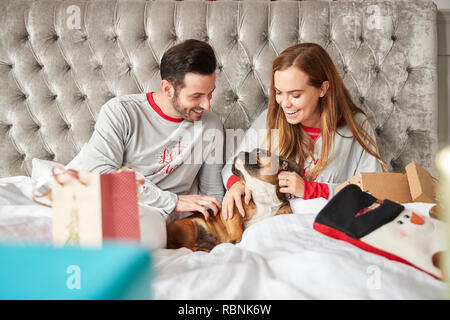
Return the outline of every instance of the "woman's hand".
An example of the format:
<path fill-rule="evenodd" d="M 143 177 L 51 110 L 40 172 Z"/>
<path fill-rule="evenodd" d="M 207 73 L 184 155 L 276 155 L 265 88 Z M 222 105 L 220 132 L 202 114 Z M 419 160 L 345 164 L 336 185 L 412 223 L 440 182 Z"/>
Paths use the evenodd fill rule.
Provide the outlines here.
<path fill-rule="evenodd" d="M 202 213 L 207 221 L 209 218 L 209 214 L 206 208 L 211 208 L 215 217 L 223 205 L 220 202 L 217 198 L 213 196 L 199 195 L 178 195 L 178 201 L 176 206 L 173 212 L 193 212 L 197 211 Z"/>
<path fill-rule="evenodd" d="M 231 188 L 227 192 L 224 197 L 222 203 L 222 215 L 225 220 L 233 218 L 234 206 L 235 203 L 242 217 L 245 217 L 245 213 L 242 202 L 242 195 L 245 195 L 245 203 L 248 204 L 251 198 L 251 191 L 247 188 L 243 182 L 239 181 L 234 183 Z"/>
<path fill-rule="evenodd" d="M 280 189 L 279 189 L 281 193 L 288 193 L 294 195 L 294 196 L 303 198 L 304 196 L 304 185 L 305 187 L 304 179 L 299 175 L 295 172 L 282 171 L 278 176 Z"/>

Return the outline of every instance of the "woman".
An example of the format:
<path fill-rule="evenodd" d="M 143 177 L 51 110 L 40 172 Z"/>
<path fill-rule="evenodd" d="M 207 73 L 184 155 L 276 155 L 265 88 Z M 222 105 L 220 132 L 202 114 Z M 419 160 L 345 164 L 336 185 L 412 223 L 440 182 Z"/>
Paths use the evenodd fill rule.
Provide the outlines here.
<path fill-rule="evenodd" d="M 324 48 L 315 43 L 303 43 L 291 47 L 282 52 L 273 62 L 271 87 L 268 108 L 254 122 L 237 151 L 250 151 L 257 147 L 261 147 L 288 159 L 296 161 L 303 170 L 302 175 L 292 172 L 280 172 L 279 177 L 280 192 L 286 193 L 288 197 L 299 197 L 305 199 L 311 199 L 321 197 L 329 199 L 334 195 L 336 186 L 360 172 L 379 172 L 386 168 L 379 155 L 373 130 L 362 110 L 355 105 L 332 60 Z M 228 190 L 222 202 L 222 211 L 225 218 L 231 218 L 235 204 L 243 217 L 244 213 L 241 198 L 243 194 L 247 204 L 251 197 L 251 193 L 239 179 L 231 173 L 231 162 L 225 165 L 222 174 L 223 180 Z"/>

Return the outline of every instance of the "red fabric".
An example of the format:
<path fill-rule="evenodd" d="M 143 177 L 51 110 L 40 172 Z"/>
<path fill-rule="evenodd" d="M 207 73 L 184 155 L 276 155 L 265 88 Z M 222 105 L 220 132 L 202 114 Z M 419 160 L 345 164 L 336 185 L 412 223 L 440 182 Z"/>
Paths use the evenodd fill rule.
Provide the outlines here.
<path fill-rule="evenodd" d="M 328 185 L 324 183 L 310 182 L 306 180 L 304 180 L 305 185 L 304 188 L 304 198 L 305 200 L 310 199 L 320 198 L 321 197 L 327 199 L 329 198 L 329 189 Z"/>
<path fill-rule="evenodd" d="M 430 275 L 439 280 L 443 280 L 426 271 L 421 269 L 402 258 L 388 252 L 381 250 L 370 245 L 358 239 L 352 238 L 348 236 L 344 233 L 329 226 L 314 222 L 313 228 L 319 232 L 335 239 L 344 241 L 349 243 L 361 249 L 384 257 L 388 259 L 406 264 L 426 273 Z"/>
<path fill-rule="evenodd" d="M 301 125 L 302 127 L 308 134 L 313 140 L 315 143 L 320 136 L 321 134 L 321 129 L 319 128 L 314 128 L 302 125 Z"/>
<path fill-rule="evenodd" d="M 308 134 L 313 140 L 315 143 L 321 134 L 321 129 L 319 128 L 314 128 L 303 125 L 301 125 L 302 127 Z M 344 120 L 343 116 L 341 116 L 338 121 L 338 124 L 342 122 Z"/>
<path fill-rule="evenodd" d="M 237 176 L 233 174 L 228 180 L 226 186 L 227 190 L 229 190 L 232 186 L 233 185 L 237 182 L 241 180 L 237 177 Z"/>
<path fill-rule="evenodd" d="M 163 118 L 169 121 L 176 122 L 180 122 L 184 120 L 183 118 L 174 118 L 169 116 L 165 114 L 155 102 L 153 98 L 153 92 L 146 93 L 147 99 L 151 107 Z"/>
<path fill-rule="evenodd" d="M 115 239 L 135 241 L 140 242 L 140 227 L 138 207 L 137 187 L 135 173 L 127 171 L 100 175 L 102 208 L 102 230 L 104 239 Z"/>

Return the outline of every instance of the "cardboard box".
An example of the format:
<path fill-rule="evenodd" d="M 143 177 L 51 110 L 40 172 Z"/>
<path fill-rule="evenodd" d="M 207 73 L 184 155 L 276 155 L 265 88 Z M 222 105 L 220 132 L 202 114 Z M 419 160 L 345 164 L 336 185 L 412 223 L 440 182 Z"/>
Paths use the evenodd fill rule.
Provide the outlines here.
<path fill-rule="evenodd" d="M 413 202 L 417 202 L 436 203 L 436 181 L 428 172 L 415 162 L 412 162 L 406 166 L 406 174 L 408 179 L 411 195 Z"/>
<path fill-rule="evenodd" d="M 436 203 L 436 181 L 428 172 L 415 162 L 412 162 L 406 166 L 406 174 L 385 172 L 383 173 L 360 173 L 337 187 L 336 191 L 338 192 L 344 187 L 350 183 L 358 185 L 362 190 L 371 194 L 378 199 L 388 199 L 400 203 L 421 202 Z"/>

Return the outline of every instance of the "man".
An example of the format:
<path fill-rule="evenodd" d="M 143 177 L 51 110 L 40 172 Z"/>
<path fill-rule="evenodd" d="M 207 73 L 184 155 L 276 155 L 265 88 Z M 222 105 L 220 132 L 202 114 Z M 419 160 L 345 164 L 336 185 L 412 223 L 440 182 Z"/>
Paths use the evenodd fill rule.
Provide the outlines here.
<path fill-rule="evenodd" d="M 221 121 L 210 109 L 210 103 L 215 86 L 216 57 L 213 50 L 207 43 L 191 39 L 174 46 L 165 52 L 161 61 L 161 87 L 159 91 L 145 94 L 131 94 L 112 99 L 102 106 L 92 135 L 81 156 L 83 170 L 104 173 L 116 171 L 126 164 L 137 166 L 146 179 L 141 191 L 143 202 L 155 210 L 141 209 L 141 236 L 144 243 L 153 248 L 165 247 L 165 220 L 174 213 L 183 213 L 197 211 L 202 212 L 207 219 L 209 207 L 215 215 L 220 211 L 224 190 L 221 177 L 223 158 L 223 126 Z"/>

